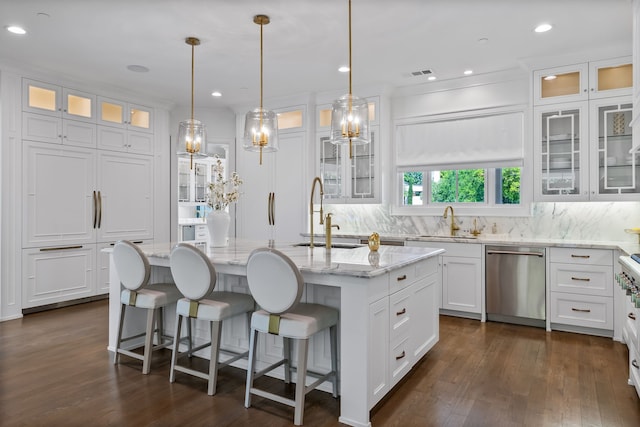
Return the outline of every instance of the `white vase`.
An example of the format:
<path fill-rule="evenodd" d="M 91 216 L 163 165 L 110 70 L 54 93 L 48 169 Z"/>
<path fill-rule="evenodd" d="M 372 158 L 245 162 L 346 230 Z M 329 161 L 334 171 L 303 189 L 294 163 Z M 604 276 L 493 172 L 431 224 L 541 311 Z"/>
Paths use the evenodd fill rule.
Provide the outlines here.
<path fill-rule="evenodd" d="M 228 237 L 230 222 L 230 216 L 228 212 L 214 210 L 209 213 L 206 218 L 206 221 L 209 234 L 209 247 L 223 247 L 228 245 Z"/>

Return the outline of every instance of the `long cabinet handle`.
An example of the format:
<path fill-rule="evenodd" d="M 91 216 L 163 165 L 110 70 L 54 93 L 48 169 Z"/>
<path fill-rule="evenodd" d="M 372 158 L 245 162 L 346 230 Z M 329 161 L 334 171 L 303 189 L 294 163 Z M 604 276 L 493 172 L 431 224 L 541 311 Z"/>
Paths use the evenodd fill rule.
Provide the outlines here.
<path fill-rule="evenodd" d="M 488 252 L 487 250 L 487 255 L 513 255 L 532 256 L 543 257 L 543 254 L 539 252 L 521 252 L 517 251 L 499 250 L 489 250 Z"/>
<path fill-rule="evenodd" d="M 395 359 L 398 360 L 399 360 L 405 357 L 406 353 L 405 355 L 405 351 L 401 351 L 403 352 L 398 356 L 395 356 Z"/>
<path fill-rule="evenodd" d="M 397 277 L 397 281 L 402 281 L 407 279 L 406 273 L 405 275 L 399 276 Z"/>
<path fill-rule="evenodd" d="M 101 226 L 102 212 L 102 204 L 101 191 L 99 191 L 97 192 L 98 210 L 98 221 L 97 228 L 100 228 Z"/>
<path fill-rule="evenodd" d="M 571 257 L 574 258 L 580 258 L 589 259 L 590 257 L 590 255 L 578 255 L 572 254 Z"/>
<path fill-rule="evenodd" d="M 84 247 L 81 245 L 76 245 L 74 246 L 67 246 L 55 247 L 41 248 L 40 251 L 42 252 L 53 251 L 66 250 L 81 249 Z"/>
<path fill-rule="evenodd" d="M 268 197 L 267 211 L 268 217 L 268 225 L 270 225 L 272 224 L 271 213 L 271 192 L 269 192 Z"/>
<path fill-rule="evenodd" d="M 571 277 L 571 280 L 580 281 L 584 281 L 589 282 L 590 280 L 590 278 L 585 278 Z"/>
<path fill-rule="evenodd" d="M 97 194 L 95 190 L 93 192 L 93 226 L 94 230 L 96 228 L 97 220 Z"/>
<path fill-rule="evenodd" d="M 275 225 L 275 193 L 272 193 L 271 206 L 271 211 L 272 225 Z"/>
<path fill-rule="evenodd" d="M 406 308 L 404 308 L 398 312 L 396 312 L 396 315 L 399 316 L 404 315 L 406 312 Z"/>
<path fill-rule="evenodd" d="M 582 309 L 572 308 L 572 311 L 578 312 L 589 313 L 592 311 L 589 309 Z"/>

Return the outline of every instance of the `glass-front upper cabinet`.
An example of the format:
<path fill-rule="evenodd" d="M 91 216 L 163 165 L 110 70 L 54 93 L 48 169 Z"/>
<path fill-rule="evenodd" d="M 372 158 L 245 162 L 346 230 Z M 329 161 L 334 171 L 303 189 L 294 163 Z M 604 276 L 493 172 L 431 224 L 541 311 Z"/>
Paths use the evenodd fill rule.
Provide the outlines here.
<path fill-rule="evenodd" d="M 623 57 L 606 60 L 584 63 L 538 70 L 533 72 L 534 104 L 539 105 L 569 102 L 618 96 L 631 94 L 633 83 L 632 59 L 628 57 Z"/>
<path fill-rule="evenodd" d="M 640 187 L 637 152 L 630 153 L 632 145 L 632 129 L 629 125 L 632 118 L 632 106 L 630 97 L 600 99 L 590 103 L 591 113 L 590 139 L 592 172 L 591 173 L 591 198 L 602 200 L 637 200 Z"/>
<path fill-rule="evenodd" d="M 585 103 L 573 103 L 544 108 L 535 108 L 536 127 L 534 133 L 534 166 L 536 193 L 538 200 L 585 200 L 589 199 L 588 186 L 588 154 L 587 147 L 588 129 L 586 117 Z"/>
<path fill-rule="evenodd" d="M 72 89 L 28 79 L 23 79 L 23 111 L 49 115 L 53 116 L 82 121 L 92 122 L 96 122 L 96 96 Z"/>
<path fill-rule="evenodd" d="M 98 97 L 98 123 L 109 126 L 120 127 L 145 132 L 153 132 L 153 109 L 151 108 L 102 97 Z"/>

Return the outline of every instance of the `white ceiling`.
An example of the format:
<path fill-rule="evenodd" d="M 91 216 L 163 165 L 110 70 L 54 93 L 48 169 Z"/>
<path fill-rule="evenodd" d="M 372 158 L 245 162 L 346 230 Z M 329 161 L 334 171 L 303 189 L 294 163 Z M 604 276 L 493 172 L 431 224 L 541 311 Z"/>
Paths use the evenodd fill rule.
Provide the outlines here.
<path fill-rule="evenodd" d="M 196 103 L 197 107 L 209 107 L 257 104 L 259 99 L 259 26 L 253 23 L 253 15 L 268 14 L 272 22 L 264 27 L 264 99 L 318 91 L 348 91 L 348 74 L 337 73 L 337 68 L 348 63 L 348 1 L 342 0 L 0 0 L 0 63 L 60 74 L 67 79 L 115 87 L 144 96 L 181 105 L 189 105 L 190 91 L 191 48 L 183 42 L 186 36 L 197 36 L 203 43 L 195 49 Z M 408 77 L 412 71 L 431 68 L 440 81 L 460 77 L 463 69 L 472 68 L 476 74 L 518 68 L 544 57 L 561 57 L 584 51 L 631 52 L 631 5 L 629 0 L 352 0 L 353 20 L 353 78 L 355 95 L 359 86 L 380 85 L 403 86 L 426 82 L 426 77 Z M 551 22 L 555 27 L 550 33 L 536 34 L 531 30 L 540 22 Z M 27 29 L 28 35 L 18 36 L 3 30 L 7 25 L 21 25 Z M 132 73 L 126 67 L 133 64 L 149 67 L 149 73 Z M 222 91 L 224 97 L 214 98 L 209 95 L 214 90 Z M 480 38 L 488 38 L 488 43 L 478 43 Z"/>

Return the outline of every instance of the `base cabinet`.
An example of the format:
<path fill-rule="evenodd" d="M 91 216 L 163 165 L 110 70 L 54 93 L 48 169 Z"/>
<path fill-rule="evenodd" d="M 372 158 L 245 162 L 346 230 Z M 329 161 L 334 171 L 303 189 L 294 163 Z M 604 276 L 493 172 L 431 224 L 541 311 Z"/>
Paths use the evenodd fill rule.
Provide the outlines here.
<path fill-rule="evenodd" d="M 614 328 L 613 268 L 613 251 L 602 249 L 558 248 L 551 247 L 549 252 L 550 256 L 549 262 L 550 318 L 552 329 L 562 329 L 578 332 L 594 332 L 599 334 L 612 336 Z"/>

